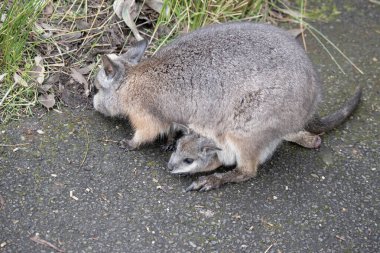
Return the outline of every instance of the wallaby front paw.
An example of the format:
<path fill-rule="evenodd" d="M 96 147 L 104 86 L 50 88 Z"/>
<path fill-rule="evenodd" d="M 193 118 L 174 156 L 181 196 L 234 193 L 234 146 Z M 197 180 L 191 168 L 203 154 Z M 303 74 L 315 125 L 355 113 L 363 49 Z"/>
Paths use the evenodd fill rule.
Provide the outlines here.
<path fill-rule="evenodd" d="M 200 177 L 189 186 L 186 190 L 186 192 L 191 191 L 197 191 L 197 190 L 201 192 L 208 191 L 210 190 L 219 188 L 221 185 L 221 179 L 214 175 L 210 175 L 206 176 L 202 176 Z"/>
<path fill-rule="evenodd" d="M 128 151 L 132 151 L 136 149 L 136 147 L 133 143 L 132 140 L 124 139 L 119 142 L 119 147 Z"/>
<path fill-rule="evenodd" d="M 166 144 L 165 144 L 161 146 L 161 148 L 162 150 L 167 152 L 172 151 L 174 151 L 176 148 L 176 143 L 174 142 Z"/>

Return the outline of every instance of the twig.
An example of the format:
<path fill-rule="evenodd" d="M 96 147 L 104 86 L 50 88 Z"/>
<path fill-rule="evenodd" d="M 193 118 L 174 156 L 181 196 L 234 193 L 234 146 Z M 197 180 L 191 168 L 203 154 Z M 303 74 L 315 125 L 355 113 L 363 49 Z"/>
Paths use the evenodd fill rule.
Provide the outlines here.
<path fill-rule="evenodd" d="M 106 142 L 119 143 L 119 141 L 112 140 L 106 139 L 98 139 L 98 141 Z"/>
<path fill-rule="evenodd" d="M 89 149 L 89 136 L 88 131 L 86 125 L 85 127 L 87 140 L 86 144 L 86 148 L 84 156 L 82 161 L 79 167 L 79 168 L 83 168 L 82 167 L 85 162 L 86 161 Z"/>
<path fill-rule="evenodd" d="M 30 145 L 30 143 L 21 143 L 19 144 L 0 144 L 0 147 L 14 147 L 23 146 Z"/>
<path fill-rule="evenodd" d="M 275 244 L 271 244 L 265 251 L 264 253 L 270 252 L 269 251 L 273 246 Z"/>
<path fill-rule="evenodd" d="M 30 238 L 30 239 L 35 242 L 42 245 L 52 248 L 57 251 L 60 252 L 65 252 L 64 250 L 57 247 L 51 243 L 45 240 L 39 238 L 38 234 L 37 234 Z"/>

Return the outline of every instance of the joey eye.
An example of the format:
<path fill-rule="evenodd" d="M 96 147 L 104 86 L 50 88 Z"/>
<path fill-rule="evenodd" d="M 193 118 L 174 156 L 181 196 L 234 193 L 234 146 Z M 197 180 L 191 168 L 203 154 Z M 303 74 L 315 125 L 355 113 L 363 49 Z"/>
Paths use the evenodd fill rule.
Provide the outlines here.
<path fill-rule="evenodd" d="M 194 161 L 194 159 L 188 158 L 187 158 L 182 161 L 187 164 L 192 164 Z"/>

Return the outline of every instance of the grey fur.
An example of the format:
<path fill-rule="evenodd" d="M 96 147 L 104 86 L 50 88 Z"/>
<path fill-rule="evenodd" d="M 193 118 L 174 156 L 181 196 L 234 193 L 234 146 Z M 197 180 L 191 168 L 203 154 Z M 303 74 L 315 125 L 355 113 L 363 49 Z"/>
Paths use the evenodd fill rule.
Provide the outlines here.
<path fill-rule="evenodd" d="M 182 36 L 163 48 L 155 55 L 134 65 L 124 58 L 114 56 L 110 58 L 113 62 L 118 73 L 115 77 L 107 76 L 105 71 L 101 70 L 95 80 L 100 91 L 94 97 L 94 108 L 108 116 L 128 116 L 135 129 L 134 137 L 126 143 L 133 149 L 144 143 L 153 141 L 157 136 L 167 134 L 172 123 L 176 122 L 189 126 L 197 133 L 215 143 L 217 147 L 223 149 L 220 162 L 225 165 L 236 163 L 237 167 L 233 173 L 219 174 L 212 175 L 193 188 L 207 190 L 218 187 L 223 183 L 244 181 L 256 175 L 257 165 L 269 157 L 278 144 L 285 136 L 301 131 L 313 116 L 321 99 L 321 87 L 311 62 L 300 45 L 285 31 L 267 24 L 255 24 L 246 22 L 212 25 Z M 140 46 L 137 50 L 139 57 L 143 51 Z M 119 68 L 123 63 L 125 68 Z"/>

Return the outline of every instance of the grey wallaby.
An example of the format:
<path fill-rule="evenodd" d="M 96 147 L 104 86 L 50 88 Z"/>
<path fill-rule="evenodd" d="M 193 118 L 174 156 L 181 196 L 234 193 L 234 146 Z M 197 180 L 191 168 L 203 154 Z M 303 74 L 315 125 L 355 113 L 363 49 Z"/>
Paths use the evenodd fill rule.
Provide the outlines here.
<path fill-rule="evenodd" d="M 320 137 L 311 133 L 320 133 L 335 127 L 350 115 L 357 105 L 361 94 L 361 89 L 357 90 L 349 105 L 331 115 L 321 119 L 316 114 L 317 105 L 321 100 L 321 86 L 312 64 L 303 49 L 289 33 L 270 25 L 244 22 L 211 25 L 181 36 L 149 58 L 141 60 L 147 45 L 146 41 L 140 41 L 126 53 L 120 56 L 112 55 L 103 57 L 103 67 L 97 75 L 95 82 L 98 92 L 94 98 L 94 108 L 107 116 L 128 117 L 135 131 L 133 138 L 125 142 L 129 149 L 134 149 L 145 143 L 154 141 L 158 136 L 170 134 L 174 122 L 189 127 L 205 140 L 211 141 L 201 151 L 217 153 L 216 163 L 205 166 L 204 170 L 211 171 L 220 166 L 236 164 L 236 169 L 223 173 L 216 173 L 200 178 L 192 184 L 189 190 L 209 190 L 229 182 L 242 182 L 255 176 L 258 166 L 268 158 L 283 139 L 295 142 L 306 147 L 315 147 L 320 145 Z M 170 159 L 169 168 L 174 173 L 193 173 L 194 160 L 183 157 L 182 161 Z"/>

